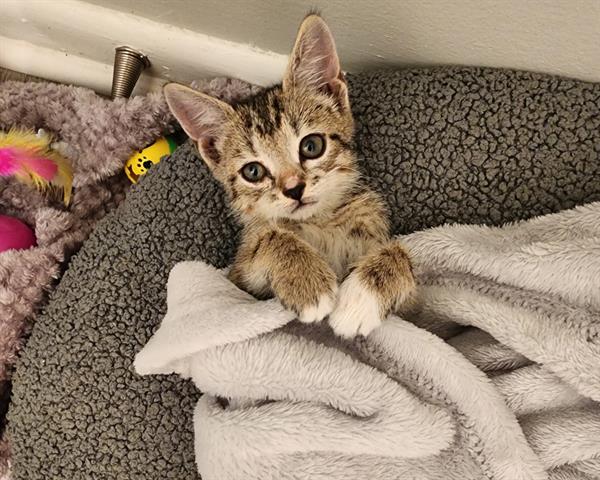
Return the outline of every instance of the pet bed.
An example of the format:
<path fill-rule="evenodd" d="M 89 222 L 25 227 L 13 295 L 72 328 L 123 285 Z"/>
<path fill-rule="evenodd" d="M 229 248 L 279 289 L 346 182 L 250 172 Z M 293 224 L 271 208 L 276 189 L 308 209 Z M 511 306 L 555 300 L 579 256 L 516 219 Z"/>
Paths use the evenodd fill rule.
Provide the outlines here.
<path fill-rule="evenodd" d="M 37 238 L 37 246 L 26 250 L 10 250 L 0 254 L 0 475 L 6 470 L 10 456 L 8 446 L 3 436 L 5 415 L 10 395 L 10 378 L 15 361 L 24 339 L 47 295 L 62 273 L 63 265 L 88 236 L 96 222 L 122 201 L 129 183 L 121 173 L 123 164 L 133 151 L 151 142 L 166 130 L 171 118 L 162 96 L 155 94 L 130 100 L 109 101 L 86 89 L 41 82 L 26 83 L 9 81 L 0 83 L 0 130 L 5 131 L 15 127 L 37 130 L 41 128 L 52 134 L 72 164 L 74 176 L 74 190 L 69 207 L 11 178 L 0 178 L 0 213 L 16 216 L 33 227 Z"/>
<path fill-rule="evenodd" d="M 6 469 L 10 455 L 4 434 L 5 414 L 10 396 L 10 378 L 18 352 L 37 313 L 61 274 L 65 263 L 87 237 L 97 221 L 119 204 L 130 184 L 122 172 L 125 161 L 135 150 L 145 146 L 170 129 L 173 119 L 161 94 L 152 94 L 127 100 L 121 99 L 110 101 L 87 89 L 41 82 L 28 83 L 16 82 L 0 83 L 0 129 L 7 130 L 13 127 L 37 129 L 42 128 L 52 135 L 73 166 L 74 174 L 74 191 L 71 203 L 67 208 L 51 196 L 43 194 L 13 179 L 0 178 L 0 213 L 14 215 L 34 227 L 37 238 L 37 248 L 0 253 L 0 476 Z M 240 96 L 252 93 L 257 88 L 243 82 L 221 78 L 199 82 L 195 85 L 211 94 L 217 94 L 230 101 Z"/>
<path fill-rule="evenodd" d="M 220 269 L 229 263 L 235 250 L 238 229 L 225 206 L 223 193 L 189 146 L 184 146 L 139 183 L 118 210 L 104 219 L 71 263 L 44 314 L 39 317 L 17 369 L 8 427 L 14 450 L 14 476 L 15 480 L 58 479 L 198 479 L 193 450 L 192 414 L 200 395 L 191 383 L 172 376 L 139 377 L 132 368 L 133 357 L 151 337 L 166 312 L 166 283 L 169 271 L 181 260 L 203 260 Z M 357 145 L 361 164 L 370 182 L 383 194 L 393 213 L 393 233 L 405 233 L 450 222 L 495 224 L 553 212 L 600 199 L 600 85 L 530 73 L 474 68 L 445 68 L 363 74 L 349 77 L 350 94 L 357 121 Z"/>

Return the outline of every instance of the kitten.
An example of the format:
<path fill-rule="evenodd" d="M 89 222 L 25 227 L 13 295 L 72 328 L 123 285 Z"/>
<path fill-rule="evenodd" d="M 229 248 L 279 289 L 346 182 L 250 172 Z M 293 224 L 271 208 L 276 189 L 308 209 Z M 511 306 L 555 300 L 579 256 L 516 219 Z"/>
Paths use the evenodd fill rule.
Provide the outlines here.
<path fill-rule="evenodd" d="M 335 332 L 344 337 L 367 334 L 412 294 L 415 284 L 408 255 L 400 243 L 390 239 L 385 208 L 381 198 L 361 183 L 352 146 L 353 124 L 346 84 L 339 62 L 333 38 L 325 22 L 318 15 L 308 15 L 301 25 L 283 82 L 233 106 L 178 84 L 166 84 L 164 91 L 169 107 L 185 131 L 196 143 L 203 158 L 229 195 L 233 209 L 238 212 L 244 226 L 241 244 L 229 276 L 236 285 L 260 298 L 274 295 L 303 322 L 317 322 L 327 317 Z"/>

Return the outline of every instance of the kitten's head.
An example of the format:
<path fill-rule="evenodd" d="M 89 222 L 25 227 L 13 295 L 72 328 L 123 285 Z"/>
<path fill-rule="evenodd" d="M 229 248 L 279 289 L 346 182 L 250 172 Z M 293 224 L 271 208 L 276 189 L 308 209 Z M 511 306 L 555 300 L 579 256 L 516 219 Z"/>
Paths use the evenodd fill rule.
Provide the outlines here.
<path fill-rule="evenodd" d="M 302 22 L 282 84 L 268 89 L 249 99 L 232 106 L 214 98 L 177 84 L 168 84 L 164 90 L 169 107 L 186 132 L 197 144 L 202 157 L 230 195 L 232 205 L 246 221 L 254 218 L 303 220 L 314 216 L 327 215 L 343 202 L 346 195 L 356 183 L 358 175 L 351 146 L 353 126 L 346 85 L 330 30 L 318 15 L 310 15 Z"/>

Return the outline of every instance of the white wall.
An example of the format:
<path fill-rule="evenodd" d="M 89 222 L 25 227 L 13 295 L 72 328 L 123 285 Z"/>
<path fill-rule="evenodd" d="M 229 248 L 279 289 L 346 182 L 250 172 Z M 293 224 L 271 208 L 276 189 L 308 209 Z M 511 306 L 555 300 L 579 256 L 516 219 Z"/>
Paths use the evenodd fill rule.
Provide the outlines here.
<path fill-rule="evenodd" d="M 91 2 L 239 42 L 255 44 L 259 47 L 280 53 L 288 53 L 298 22 L 308 10 L 318 6 L 334 31 L 345 66 L 351 70 L 387 65 L 444 64 L 452 63 L 509 67 L 538 70 L 600 80 L 600 0 L 384 0 L 367 1 L 349 0 L 154 0 L 137 1 L 123 0 L 88 0 Z"/>
<path fill-rule="evenodd" d="M 261 83 L 269 83 L 279 76 L 299 22 L 310 8 L 319 7 L 335 34 L 344 67 L 351 71 L 381 67 L 414 65 L 459 64 L 516 68 L 552 73 L 600 82 L 600 0 L 383 0 L 373 1 L 337 0 L 1 0 L 0 5 L 0 35 L 99 63 L 110 68 L 113 47 L 120 44 L 129 44 L 145 50 L 154 62 L 153 76 L 185 80 L 208 74 L 231 74 Z M 7 55 L 0 45 L 0 66 Z"/>

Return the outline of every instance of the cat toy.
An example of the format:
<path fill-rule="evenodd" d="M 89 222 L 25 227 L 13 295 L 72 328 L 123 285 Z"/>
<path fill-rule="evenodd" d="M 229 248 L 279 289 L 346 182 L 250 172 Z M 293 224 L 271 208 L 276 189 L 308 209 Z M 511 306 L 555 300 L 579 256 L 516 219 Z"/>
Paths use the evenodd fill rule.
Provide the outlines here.
<path fill-rule="evenodd" d="M 20 220 L 16 218 L 4 215 L 0 215 L 0 253 L 9 250 L 16 249 L 14 250 L 27 249 L 36 245 L 36 239 L 33 230 Z"/>
<path fill-rule="evenodd" d="M 145 69 L 149 68 L 151 64 L 148 57 L 144 54 L 128 46 L 119 46 L 115 51 L 111 96 L 113 100 L 119 98 L 129 98 L 140 76 Z M 170 155 L 184 140 L 181 135 L 175 134 L 161 137 L 143 149 L 135 151 L 125 163 L 124 170 L 129 180 L 135 185 L 141 177 L 147 174 L 150 169 L 161 161 L 163 157 Z"/>
<path fill-rule="evenodd" d="M 37 134 L 31 131 L 12 129 L 8 133 L 0 132 L 0 177 L 14 177 L 20 181 L 33 186 L 42 191 L 52 188 L 61 190 L 65 205 L 69 204 L 71 195 L 73 174 L 70 166 L 66 159 L 59 153 L 51 148 L 51 136 L 43 132 Z"/>
<path fill-rule="evenodd" d="M 153 143 L 141 150 L 135 152 L 127 161 L 124 168 L 126 175 L 133 184 L 137 183 L 140 177 L 146 174 L 148 170 L 161 161 L 163 157 L 167 156 L 173 153 L 177 147 L 183 143 L 187 137 L 181 132 L 177 132 L 171 135 L 161 137 Z"/>

